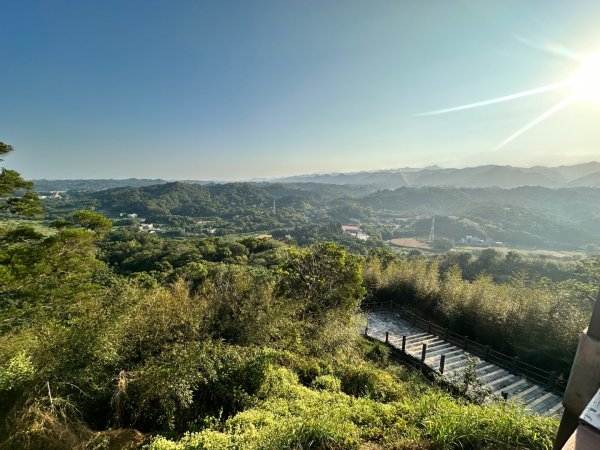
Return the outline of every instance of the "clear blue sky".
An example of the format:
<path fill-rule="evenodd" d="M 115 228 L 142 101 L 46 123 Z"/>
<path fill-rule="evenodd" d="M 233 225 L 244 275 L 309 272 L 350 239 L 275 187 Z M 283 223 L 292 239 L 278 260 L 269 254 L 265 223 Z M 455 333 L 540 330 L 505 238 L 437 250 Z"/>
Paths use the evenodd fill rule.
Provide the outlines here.
<path fill-rule="evenodd" d="M 600 158 L 600 106 L 580 104 L 569 107 L 497 152 L 493 147 L 562 98 L 556 92 L 495 106 L 437 116 L 415 117 L 416 113 L 460 105 L 537 87 L 569 76 L 577 68 L 572 62 L 524 44 L 523 38 L 541 47 L 557 42 L 584 54 L 600 50 L 600 1 L 458 1 L 446 0 L 414 1 L 278 1 L 22 0 L 0 2 L 0 139 L 17 149 L 4 163 L 31 178 L 159 177 L 173 179 L 242 179 L 314 172 L 344 171 L 424 165 L 465 166 L 486 163 L 508 163 L 516 165 L 575 163 Z"/>

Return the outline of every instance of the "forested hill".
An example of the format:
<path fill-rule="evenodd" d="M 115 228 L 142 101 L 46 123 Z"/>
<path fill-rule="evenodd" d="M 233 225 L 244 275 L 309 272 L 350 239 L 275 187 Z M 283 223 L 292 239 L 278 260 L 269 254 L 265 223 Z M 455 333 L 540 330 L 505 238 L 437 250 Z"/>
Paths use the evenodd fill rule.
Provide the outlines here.
<path fill-rule="evenodd" d="M 100 209 L 110 213 L 133 212 L 151 217 L 167 215 L 175 215 L 197 217 L 220 215 L 237 212 L 246 208 L 272 209 L 274 200 L 276 207 L 287 207 L 302 209 L 334 199 L 343 198 L 351 198 L 371 191 L 340 186 L 312 185 L 254 184 L 250 183 L 233 183 L 204 185 L 173 182 L 158 185 L 112 189 L 90 193 L 74 193 L 76 198 L 93 200 Z"/>
<path fill-rule="evenodd" d="M 73 190 L 84 191 L 94 191 L 124 187 L 136 187 L 167 183 L 167 181 L 160 179 L 144 179 L 130 178 L 128 179 L 81 179 L 49 180 L 45 179 L 35 180 L 34 185 L 34 189 L 39 192 L 58 191 L 69 191 Z"/>
<path fill-rule="evenodd" d="M 175 182 L 141 187 L 127 187 L 94 192 L 69 192 L 69 199 L 114 217 L 121 213 L 135 213 L 151 221 L 167 224 L 174 220 L 207 218 L 220 219 L 219 232 L 271 231 L 275 229 L 289 229 L 314 223 L 337 223 L 355 220 L 371 227 L 368 234 L 382 239 L 428 235 L 432 215 L 437 216 L 436 235 L 456 241 L 467 234 L 524 247 L 567 249 L 584 248 L 587 244 L 600 244 L 600 188 L 560 188 L 524 187 L 511 189 L 489 188 L 451 188 L 429 187 L 374 191 L 353 186 L 328 185 L 313 183 L 280 184 L 274 183 L 236 183 L 201 185 Z"/>
<path fill-rule="evenodd" d="M 496 205 L 538 209 L 566 218 L 590 219 L 600 212 L 600 189 L 590 188 L 572 188 L 552 189 L 540 187 L 523 187 L 510 189 L 488 188 L 456 188 L 424 187 L 422 188 L 400 188 L 393 191 L 387 190 L 378 191 L 364 196 L 359 201 L 361 205 L 371 207 L 375 209 L 388 209 L 398 211 L 412 211 L 424 214 L 450 214 Z"/>
<path fill-rule="evenodd" d="M 380 191 L 365 196 L 358 201 L 361 206 L 375 210 L 411 214 L 418 219 L 413 224 L 413 234 L 426 235 L 431 225 L 430 216 L 438 215 L 436 233 L 455 240 L 457 236 L 472 235 L 485 236 L 498 241 L 509 242 L 513 245 L 561 248 L 575 247 L 598 242 L 600 238 L 600 189 L 588 188 L 566 189 L 553 189 L 538 187 L 526 187 L 510 189 L 486 188 L 473 189 L 443 188 L 400 188 L 394 191 Z"/>
<path fill-rule="evenodd" d="M 252 205 L 267 205 L 271 198 L 266 191 L 254 185 L 233 183 L 221 185 L 207 186 L 175 182 L 171 183 L 135 188 L 120 188 L 92 193 L 88 197 L 97 200 L 100 209 L 114 213 L 123 212 L 134 212 L 146 216 L 166 215 L 170 214 L 197 217 L 214 215 L 222 213 L 226 210 Z"/>

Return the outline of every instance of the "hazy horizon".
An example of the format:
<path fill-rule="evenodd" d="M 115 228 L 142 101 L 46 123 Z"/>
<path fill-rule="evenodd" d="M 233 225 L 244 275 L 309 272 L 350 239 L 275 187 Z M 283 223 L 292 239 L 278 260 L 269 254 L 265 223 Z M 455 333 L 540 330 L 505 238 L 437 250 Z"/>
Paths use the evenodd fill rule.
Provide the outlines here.
<path fill-rule="evenodd" d="M 590 160 L 581 163 L 564 165 L 560 164 L 554 165 L 539 165 L 521 166 L 506 164 L 494 164 L 466 166 L 441 166 L 435 164 L 421 167 L 413 166 L 386 168 L 367 169 L 355 171 L 324 171 L 301 173 L 297 173 L 290 175 L 276 175 L 269 177 L 253 177 L 229 179 L 207 178 L 177 178 L 155 177 L 104 177 L 88 178 L 84 177 L 58 178 L 49 178 L 45 177 L 33 178 L 35 180 L 45 180 L 49 181 L 62 180 L 92 180 L 109 179 L 116 180 L 139 179 L 171 181 L 197 181 L 220 182 L 265 182 L 298 177 L 306 177 L 328 175 L 349 175 L 361 173 L 393 172 L 408 171 L 418 171 L 430 169 L 450 170 L 454 169 L 459 170 L 488 166 L 505 167 L 510 167 L 524 169 L 533 169 L 537 167 L 555 168 L 589 164 L 600 164 L 600 162 L 595 160 Z"/>
<path fill-rule="evenodd" d="M 468 0 L 428 3 L 380 2 L 218 2 L 181 1 L 174 6 L 157 1 L 82 3 L 27 0 L 0 5 L 4 20 L 0 40 L 10 44 L 0 48 L 6 68 L 0 74 L 0 86 L 5 87 L 0 115 L 0 140 L 16 147 L 5 163 L 30 179 L 135 178 L 242 180 L 337 172 L 341 173 L 431 165 L 462 167 L 491 164 L 521 166 L 570 165 L 600 159 L 600 130 L 597 125 L 600 102 L 575 102 L 496 151 L 497 145 L 561 101 L 565 93 L 560 90 L 496 105 L 444 115 L 417 117 L 419 113 L 454 107 L 534 89 L 574 76 L 579 66 L 569 55 L 586 55 L 600 51 L 596 20 L 600 12 L 600 2 L 580 1 L 576 8 L 566 2 L 500 0 L 483 4 Z"/>

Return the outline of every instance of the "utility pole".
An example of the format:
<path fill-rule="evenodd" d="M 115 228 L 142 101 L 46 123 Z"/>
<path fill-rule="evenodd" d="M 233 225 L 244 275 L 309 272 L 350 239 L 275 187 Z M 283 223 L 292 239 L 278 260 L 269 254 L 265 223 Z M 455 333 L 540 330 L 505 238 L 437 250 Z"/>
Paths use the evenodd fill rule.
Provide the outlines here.
<path fill-rule="evenodd" d="M 276 214 L 276 201 L 277 200 L 273 199 L 273 214 Z"/>

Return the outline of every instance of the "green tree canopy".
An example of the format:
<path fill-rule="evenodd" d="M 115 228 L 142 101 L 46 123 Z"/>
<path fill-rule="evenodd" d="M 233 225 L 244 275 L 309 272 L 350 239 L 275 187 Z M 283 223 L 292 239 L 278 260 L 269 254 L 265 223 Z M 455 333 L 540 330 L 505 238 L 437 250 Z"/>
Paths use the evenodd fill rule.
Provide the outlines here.
<path fill-rule="evenodd" d="M 20 174 L 16 171 L 2 167 L 0 174 L 0 197 L 4 197 L 0 202 L 0 212 L 6 211 L 13 214 L 26 215 L 34 215 L 42 213 L 42 208 L 37 195 L 32 192 L 27 192 L 23 195 L 15 196 L 14 193 L 19 190 L 24 189 L 29 191 L 33 188 L 33 183 L 23 179 Z M 3 156 L 13 151 L 13 147 L 0 141 L 0 163 L 4 160 Z"/>
<path fill-rule="evenodd" d="M 288 261 L 283 267 L 281 280 L 278 288 L 280 294 L 298 303 L 301 309 L 303 318 L 317 318 L 328 311 L 335 310 L 342 314 L 354 312 L 366 292 L 362 284 L 361 270 L 357 257 L 347 253 L 345 249 L 330 242 L 316 244 L 307 249 L 293 248 L 289 250 Z"/>
<path fill-rule="evenodd" d="M 85 229 L 93 231 L 104 231 L 110 229 L 112 226 L 112 222 L 107 218 L 100 214 L 93 211 L 85 210 L 81 210 L 74 213 L 73 216 L 74 221 Z"/>

